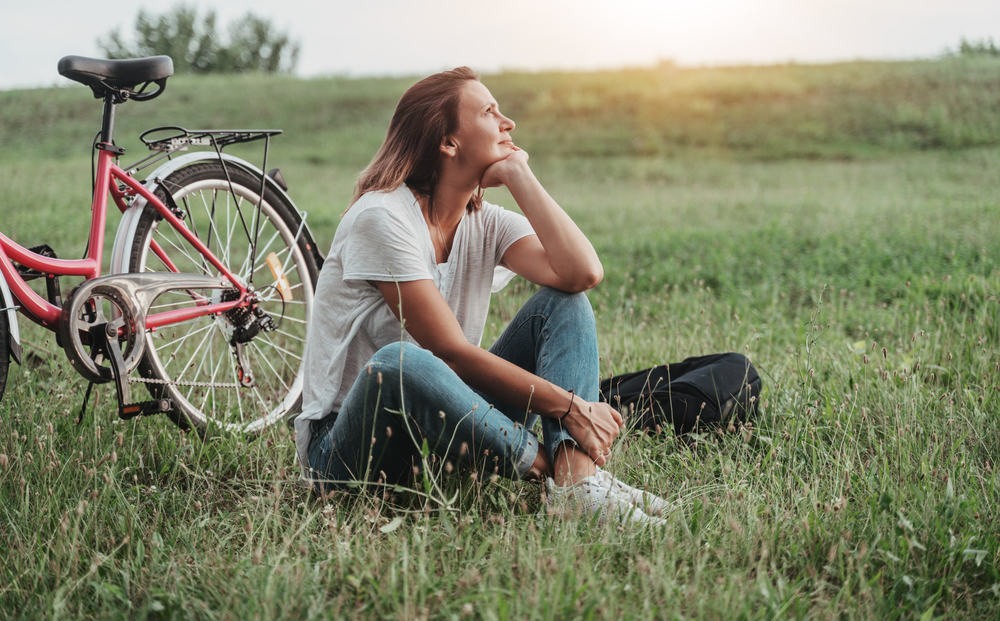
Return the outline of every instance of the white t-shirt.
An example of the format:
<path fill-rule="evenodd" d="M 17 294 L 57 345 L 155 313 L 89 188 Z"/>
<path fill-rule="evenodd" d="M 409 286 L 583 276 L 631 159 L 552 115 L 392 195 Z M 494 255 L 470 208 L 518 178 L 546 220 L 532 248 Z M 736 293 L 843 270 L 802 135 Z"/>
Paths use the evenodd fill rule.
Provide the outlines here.
<path fill-rule="evenodd" d="M 524 216 L 483 201 L 483 209 L 464 215 L 456 232 L 448 263 L 437 264 L 433 244 L 419 205 L 413 194 L 404 184 L 394 191 L 366 193 L 348 210 L 338 228 L 317 282 L 315 304 L 308 330 L 304 359 L 303 411 L 295 420 L 297 453 L 305 473 L 307 469 L 311 422 L 339 409 L 356 378 L 372 355 L 385 345 L 404 339 L 412 342 L 376 287 L 368 281 L 398 281 L 433 280 L 457 319 L 467 340 L 479 347 L 485 325 L 491 293 L 501 290 L 515 275 L 499 265 L 507 249 L 517 240 L 535 233 Z"/>

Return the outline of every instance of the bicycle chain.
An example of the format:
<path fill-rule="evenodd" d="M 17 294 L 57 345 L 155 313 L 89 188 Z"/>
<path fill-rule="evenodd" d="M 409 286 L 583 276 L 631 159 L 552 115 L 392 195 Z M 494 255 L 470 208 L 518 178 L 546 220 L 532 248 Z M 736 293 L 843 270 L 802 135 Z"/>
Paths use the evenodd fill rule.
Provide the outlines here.
<path fill-rule="evenodd" d="M 180 386 L 205 387 L 208 388 L 241 388 L 240 384 L 232 383 L 221 383 L 167 380 L 151 378 L 135 378 L 128 378 L 129 383 L 141 383 Z"/>

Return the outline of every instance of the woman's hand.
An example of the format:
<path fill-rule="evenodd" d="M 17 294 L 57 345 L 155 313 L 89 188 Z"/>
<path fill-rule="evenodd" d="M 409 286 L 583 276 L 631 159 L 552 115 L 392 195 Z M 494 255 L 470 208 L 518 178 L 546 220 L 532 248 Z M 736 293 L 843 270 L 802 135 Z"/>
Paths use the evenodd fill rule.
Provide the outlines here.
<path fill-rule="evenodd" d="M 578 448 L 588 454 L 598 466 L 603 466 L 610 452 L 612 443 L 623 427 L 623 420 L 620 414 L 607 403 L 591 403 L 582 401 L 575 401 L 569 412 L 561 421 L 563 426 L 578 444 Z"/>
<path fill-rule="evenodd" d="M 508 184 L 513 174 L 527 169 L 528 154 L 523 150 L 515 146 L 511 145 L 512 150 L 508 156 L 503 159 L 496 162 L 488 167 L 484 173 L 480 183 L 480 187 L 485 188 L 498 187 L 503 186 Z"/>

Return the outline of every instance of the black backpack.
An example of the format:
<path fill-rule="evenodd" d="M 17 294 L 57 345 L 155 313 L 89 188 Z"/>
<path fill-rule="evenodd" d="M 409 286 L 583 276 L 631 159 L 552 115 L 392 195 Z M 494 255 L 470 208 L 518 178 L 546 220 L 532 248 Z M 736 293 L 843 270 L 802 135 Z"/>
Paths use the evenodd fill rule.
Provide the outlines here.
<path fill-rule="evenodd" d="M 679 363 L 674 363 L 619 376 L 613 376 L 602 381 L 600 388 L 602 400 L 625 412 L 626 423 L 630 428 L 656 430 L 672 427 L 679 437 L 692 431 L 705 431 L 717 428 L 732 430 L 756 416 L 762 382 L 755 368 L 746 357 L 738 353 L 731 352 L 688 358 Z"/>

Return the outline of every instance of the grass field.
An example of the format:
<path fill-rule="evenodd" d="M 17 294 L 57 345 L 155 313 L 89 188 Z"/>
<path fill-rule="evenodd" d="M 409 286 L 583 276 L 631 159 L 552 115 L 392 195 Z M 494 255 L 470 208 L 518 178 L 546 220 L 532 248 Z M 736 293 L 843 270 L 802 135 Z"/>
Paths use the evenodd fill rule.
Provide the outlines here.
<path fill-rule="evenodd" d="M 237 437 L 198 438 L 180 433 L 164 418 L 117 422 L 107 386 L 100 388 L 94 414 L 74 424 L 84 387 L 48 334 L 22 322 L 28 359 L 12 372 L 0 416 L 0 618 L 276 619 L 281 618 L 588 619 L 592 618 L 865 619 L 996 618 L 1000 613 L 1000 417 L 1000 197 L 1000 61 L 951 59 L 931 62 L 626 71 L 589 74 L 500 75 L 483 78 L 512 119 L 539 178 L 588 234 L 604 261 L 606 280 L 589 294 L 596 313 L 605 375 L 717 351 L 746 352 L 765 378 L 761 413 L 753 431 L 701 439 L 693 449 L 664 436 L 622 435 L 609 470 L 678 503 L 663 533 L 536 519 L 540 490 L 535 485 L 435 473 L 446 493 L 428 502 L 407 492 L 318 498 L 297 487 L 291 432 L 280 425 L 252 443 Z M 375 150 L 406 80 L 214 78 L 174 78 L 162 99 L 120 109 L 118 142 L 140 157 L 136 135 L 152 125 L 283 127 L 272 153 L 321 246 L 328 246 L 357 174 Z M 83 88 L 0 93 L 0 230 L 26 245 L 48 242 L 64 257 L 81 255 L 88 210 L 89 148 L 100 107 Z M 490 343 L 533 288 L 518 280 L 494 298 L 484 343 Z M 503 190 L 486 198 L 512 207 Z"/>

